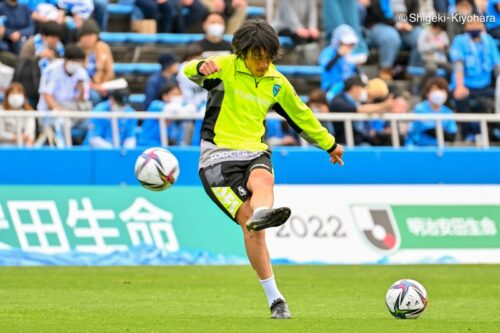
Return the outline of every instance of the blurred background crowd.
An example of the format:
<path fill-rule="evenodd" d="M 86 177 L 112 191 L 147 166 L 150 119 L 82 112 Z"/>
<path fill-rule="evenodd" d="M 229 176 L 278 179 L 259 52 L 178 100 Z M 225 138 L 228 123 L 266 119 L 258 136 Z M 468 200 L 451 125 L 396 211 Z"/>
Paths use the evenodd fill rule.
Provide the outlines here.
<path fill-rule="evenodd" d="M 250 9 L 269 20 L 283 40 L 283 55 L 277 63 L 304 73 L 290 78 L 305 102 L 317 113 L 498 113 L 497 77 L 500 72 L 499 40 L 500 36 L 500 0 L 267 0 L 120 0 L 117 4 L 104 0 L 1 0 L 0 5 L 0 83 L 3 110 L 133 112 L 159 112 L 175 115 L 203 113 L 207 94 L 183 75 L 182 68 L 189 59 L 232 53 L 230 37 L 250 16 Z M 49 146 L 65 147 L 70 144 L 64 134 L 65 122 L 61 119 L 40 119 L 0 117 L 0 145 Z M 160 146 L 162 127 L 157 120 L 150 119 L 142 121 L 127 118 L 118 120 L 118 140 L 121 147 Z M 103 148 L 114 147 L 113 126 L 109 119 L 71 120 L 71 144 Z M 392 146 L 390 123 L 382 120 L 354 121 L 353 128 L 355 145 Z M 437 146 L 436 121 L 399 122 L 400 141 L 409 146 Z M 179 120 L 165 122 L 168 145 L 198 145 L 200 121 Z M 444 138 L 449 145 L 472 145 L 481 140 L 480 123 L 462 123 L 443 121 Z M 291 128 L 282 120 L 267 120 L 266 140 L 271 145 L 297 145 L 301 142 Z M 343 144 L 347 140 L 343 122 L 324 122 L 325 127 Z M 487 134 L 492 142 L 500 142 L 500 127 L 493 123 Z"/>

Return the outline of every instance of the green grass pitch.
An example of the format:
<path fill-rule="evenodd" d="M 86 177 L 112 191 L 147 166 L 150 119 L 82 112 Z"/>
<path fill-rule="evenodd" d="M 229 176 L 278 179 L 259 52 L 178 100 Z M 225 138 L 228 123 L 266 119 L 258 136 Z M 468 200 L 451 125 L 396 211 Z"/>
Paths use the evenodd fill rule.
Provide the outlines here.
<path fill-rule="evenodd" d="M 10 333 L 19 332 L 243 332 L 373 332 L 381 333 L 399 332 L 500 332 L 500 265 L 437 265 L 433 266 L 275 266 L 275 272 L 280 288 L 286 297 L 294 319 L 286 321 L 271 320 L 263 291 L 250 267 L 243 266 L 129 267 L 17 267 L 0 268 L 0 332 Z M 414 278 L 426 286 L 429 296 L 429 307 L 418 320 L 398 320 L 391 317 L 384 304 L 385 292 L 392 282 L 401 278 Z"/>

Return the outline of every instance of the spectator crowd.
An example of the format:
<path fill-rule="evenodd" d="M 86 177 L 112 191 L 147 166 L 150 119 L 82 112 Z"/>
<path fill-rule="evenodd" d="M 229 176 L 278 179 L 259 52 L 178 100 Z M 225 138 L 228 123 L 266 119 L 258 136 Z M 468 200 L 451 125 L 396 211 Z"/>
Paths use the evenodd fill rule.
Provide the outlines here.
<path fill-rule="evenodd" d="M 500 0 L 344 0 L 328 1 L 276 0 L 276 11 L 272 23 L 279 35 L 290 38 L 293 42 L 293 54 L 297 54 L 298 65 L 318 65 L 321 69 L 321 83 L 312 88 L 304 98 L 315 113 L 355 113 L 372 114 L 412 112 L 418 114 L 489 113 L 499 112 L 497 77 L 500 72 L 499 40 L 500 36 Z M 127 82 L 115 74 L 112 48 L 100 39 L 100 33 L 108 29 L 108 0 L 0 0 L 0 68 L 14 68 L 13 81 L 2 88 L 3 109 L 9 111 L 57 111 L 137 112 L 130 100 L 130 92 Z M 224 39 L 224 34 L 233 34 L 246 19 L 247 0 L 118 0 L 132 6 L 130 31 L 146 33 L 204 33 L 203 39 L 185 46 L 183 53 L 162 52 L 157 59 L 161 69 L 147 78 L 144 90 L 144 102 L 136 109 L 170 115 L 190 115 L 204 112 L 207 93 L 184 76 L 181 68 L 191 59 L 232 53 L 232 45 Z M 82 145 L 103 148 L 113 147 L 160 146 L 164 137 L 170 145 L 198 145 L 200 121 L 178 120 L 165 122 L 163 127 L 156 118 L 140 121 L 130 118 L 119 119 L 117 124 L 103 118 L 85 119 L 39 118 L 37 122 L 31 118 L 0 117 L 0 145 L 53 146 Z M 383 146 L 392 144 L 390 123 L 380 120 L 353 122 L 354 144 Z M 408 146 L 437 146 L 437 123 L 430 120 L 399 124 L 400 139 Z M 441 122 L 445 141 L 478 142 L 481 134 L 479 123 L 457 123 L 451 120 Z M 270 145 L 297 145 L 300 141 L 285 121 L 271 119 L 266 121 L 266 139 Z M 346 143 L 346 130 L 343 122 L 324 122 L 325 127 L 342 143 Z M 492 123 L 488 134 L 491 140 L 500 142 L 500 126 Z M 412 69 L 421 70 L 420 75 L 412 75 Z M 70 126 L 70 139 L 65 132 Z"/>

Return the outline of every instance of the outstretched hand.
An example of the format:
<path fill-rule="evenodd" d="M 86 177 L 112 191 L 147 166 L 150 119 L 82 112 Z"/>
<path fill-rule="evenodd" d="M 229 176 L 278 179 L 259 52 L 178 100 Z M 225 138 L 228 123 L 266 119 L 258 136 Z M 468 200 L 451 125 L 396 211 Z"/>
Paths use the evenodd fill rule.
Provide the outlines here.
<path fill-rule="evenodd" d="M 215 62 L 211 60 L 208 60 L 204 62 L 199 69 L 199 71 L 203 76 L 207 76 L 211 74 L 216 72 L 220 72 L 220 68 L 218 66 Z"/>
<path fill-rule="evenodd" d="M 331 152 L 329 154 L 331 158 L 330 160 L 333 164 L 337 164 L 337 163 L 341 166 L 345 165 L 344 164 L 342 157 L 344 152 L 344 148 L 342 145 L 338 144 L 337 143 L 337 147 Z"/>

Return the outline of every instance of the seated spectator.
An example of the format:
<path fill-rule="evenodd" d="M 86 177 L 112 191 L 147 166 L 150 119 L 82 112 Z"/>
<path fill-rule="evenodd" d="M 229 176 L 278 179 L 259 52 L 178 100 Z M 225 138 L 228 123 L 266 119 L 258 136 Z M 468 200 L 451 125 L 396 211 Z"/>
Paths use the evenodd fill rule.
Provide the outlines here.
<path fill-rule="evenodd" d="M 431 113 L 448 114 L 454 113 L 448 107 L 444 105 L 448 97 L 448 82 L 443 78 L 439 77 L 435 77 L 428 80 L 423 91 L 423 96 L 425 100 L 417 104 L 414 109 L 414 113 L 425 114 Z M 432 120 L 426 121 L 415 121 L 410 123 L 408 135 L 406 141 L 406 145 L 429 146 L 436 146 L 437 144 L 436 121 Z M 451 120 L 443 120 L 442 123 L 445 141 L 454 141 L 457 131 L 457 125 L 455 121 Z"/>
<path fill-rule="evenodd" d="M 219 55 L 226 54 L 230 54 L 232 51 L 232 47 L 231 43 L 223 39 L 225 26 L 223 17 L 217 13 L 209 13 L 205 19 L 203 24 L 203 28 L 205 32 L 205 37 L 201 40 L 195 43 L 203 49 L 202 57 L 206 58 L 206 57 Z"/>
<path fill-rule="evenodd" d="M 320 33 L 317 27 L 318 16 L 317 11 L 317 1 L 315 0 L 305 2 L 300 0 L 281 0 L 279 4 L 277 19 L 275 23 L 276 29 L 279 35 L 284 36 L 289 36 L 298 44 L 315 42 L 319 40 Z"/>
<path fill-rule="evenodd" d="M 318 24 L 317 1 L 315 0 L 306 1 L 298 0 L 279 0 L 277 18 L 274 26 L 279 35 L 291 37 L 296 44 L 310 44 L 297 50 L 301 53 L 303 63 L 315 64 L 318 53 L 318 43 L 320 36 L 317 24 Z"/>
<path fill-rule="evenodd" d="M 58 0 L 57 4 L 59 9 L 63 10 L 66 15 L 66 21 L 70 21 L 70 27 L 76 29 L 80 28 L 86 20 L 90 18 L 94 10 L 94 4 L 93 0 Z"/>
<path fill-rule="evenodd" d="M 421 29 L 418 25 L 418 21 L 413 23 L 400 21 L 394 21 L 401 15 L 405 15 L 418 12 L 418 2 L 414 1 L 408 3 L 413 7 L 406 7 L 405 2 L 399 2 L 400 7 L 392 8 L 393 2 L 388 0 L 372 0 L 367 8 L 366 25 L 368 29 L 367 34 L 369 45 L 375 47 L 379 50 L 379 77 L 387 81 L 392 80 L 392 70 L 401 47 L 402 46 L 409 48 L 411 52 L 409 62 L 409 66 L 416 66 L 420 64 L 417 42 Z"/>
<path fill-rule="evenodd" d="M 335 97 L 330 104 L 330 112 L 343 113 L 378 113 L 391 112 L 393 101 L 391 96 L 380 102 L 374 102 L 368 103 L 368 93 L 364 81 L 358 76 L 353 76 L 345 82 L 344 91 Z M 370 144 L 375 132 L 369 121 L 358 121 L 353 123 L 353 131 L 355 144 Z M 346 137 L 344 123 L 334 122 L 334 130 L 337 141 L 341 143 L 346 143 Z"/>
<path fill-rule="evenodd" d="M 89 93 L 90 79 L 86 71 L 83 66 L 85 58 L 85 53 L 81 48 L 73 44 L 66 46 L 64 60 L 54 60 L 42 73 L 39 91 L 40 95 L 40 99 L 37 106 L 37 110 L 42 111 L 57 111 L 61 110 L 80 111 L 90 111 L 92 107 L 89 101 Z M 54 121 L 43 121 L 42 125 L 46 139 L 48 135 L 52 135 L 51 127 L 54 126 L 55 130 L 55 142 L 58 147 L 64 147 L 66 143 L 62 131 L 63 120 L 57 119 Z M 72 129 L 73 142 L 78 143 L 82 142 L 86 132 L 87 124 L 85 120 L 73 122 Z"/>
<path fill-rule="evenodd" d="M 4 17 L 0 17 L 0 63 L 2 63 L 10 67 L 14 68 L 16 65 L 16 56 L 14 53 L 10 52 L 9 46 L 5 40 L 4 41 L 5 33 L 5 25 L 4 21 L 5 21 Z"/>
<path fill-rule="evenodd" d="M 494 82 L 491 77 L 498 75 L 500 68 L 500 55 L 495 40 L 484 31 L 484 27 L 479 16 L 473 15 L 465 24 L 465 33 L 455 37 L 451 45 L 450 56 L 454 66 L 450 88 L 453 94 L 457 112 L 461 113 L 480 112 L 478 113 L 486 112 L 490 109 L 489 102 L 493 100 L 495 95 Z M 462 132 L 463 138 L 467 141 L 474 141 L 476 136 L 479 132 L 479 123 L 467 123 L 462 126 Z"/>
<path fill-rule="evenodd" d="M 192 104 L 184 102 L 179 86 L 176 84 L 169 84 L 164 87 L 161 92 L 161 100 L 155 100 L 148 108 L 147 112 L 162 112 L 171 115 L 187 114 L 196 112 L 196 107 Z M 192 121 L 178 121 L 166 121 L 166 135 L 169 145 L 191 145 L 193 130 Z M 141 126 L 141 131 L 138 137 L 138 146 L 161 146 L 161 134 L 159 122 L 164 120 L 150 119 L 146 119 Z"/>
<path fill-rule="evenodd" d="M 439 22 L 434 22 L 427 28 L 423 30 L 418 39 L 418 48 L 421 58 L 426 69 L 426 72 L 421 82 L 425 83 L 430 77 L 434 76 L 437 69 L 442 69 L 449 73 L 451 73 L 452 68 L 447 56 L 448 54 L 450 42 L 447 34 L 445 30 L 446 26 L 445 23 Z"/>
<path fill-rule="evenodd" d="M 0 17 L 5 16 L 4 23 L 5 28 L 4 39 L 8 44 L 10 52 L 18 54 L 24 41 L 34 34 L 34 23 L 31 17 L 31 12 L 26 5 L 18 4 L 17 0 L 6 0 L 0 3 Z"/>
<path fill-rule="evenodd" d="M 176 55 L 172 53 L 164 53 L 159 56 L 158 61 L 161 66 L 161 71 L 151 75 L 147 80 L 145 90 L 145 101 L 143 105 L 143 109 L 147 110 L 151 102 L 155 100 L 159 100 L 161 97 L 161 92 L 163 87 L 167 85 L 176 85 L 177 83 L 176 77 L 178 73 L 178 69 L 179 65 L 178 59 Z"/>
<path fill-rule="evenodd" d="M 32 10 L 33 10 L 32 14 L 32 18 L 35 23 L 37 27 L 45 23 L 50 22 L 55 22 L 61 25 L 65 24 L 65 15 L 64 11 L 59 9 L 57 6 L 57 0 L 42 2 L 37 4 Z"/>
<path fill-rule="evenodd" d="M 389 88 L 386 82 L 378 78 L 370 79 L 366 87 L 368 98 L 368 103 L 381 103 L 386 102 L 388 105 L 388 110 L 385 112 L 400 113 L 408 113 L 410 108 L 408 101 L 409 97 L 409 92 L 401 92 L 395 87 Z M 370 120 L 369 123 L 371 129 L 370 136 L 371 137 L 370 144 L 374 146 L 389 146 L 393 144 L 392 139 L 392 132 L 391 123 L 388 121 L 378 119 L 374 120 Z M 408 124 L 404 122 L 399 122 L 398 124 L 399 142 L 404 142 L 406 136 Z"/>
<path fill-rule="evenodd" d="M 64 56 L 64 47 L 60 39 L 62 28 L 57 22 L 49 21 L 41 25 L 40 29 L 40 33 L 30 38 L 23 46 L 20 53 L 20 58 L 17 62 L 14 78 L 14 80 L 23 84 L 26 94 L 30 99 L 31 105 L 37 105 L 39 97 L 38 93 L 41 75 L 41 73 L 53 60 Z"/>
<path fill-rule="evenodd" d="M 360 71 L 350 57 L 351 52 L 356 46 L 358 42 L 358 37 L 352 28 L 347 25 L 340 25 L 334 32 L 331 43 L 321 53 L 319 59 L 319 63 L 322 68 L 321 81 L 321 88 L 327 96 L 327 100 L 331 100 L 343 90 L 344 86 L 344 81 L 353 76 Z"/>
<path fill-rule="evenodd" d="M 145 20 L 157 20 L 157 31 L 165 33 L 174 33 L 197 32 L 201 31 L 201 23 L 206 13 L 206 9 L 199 0 L 136 0 L 135 5 L 139 8 Z"/>
<path fill-rule="evenodd" d="M 90 99 L 93 105 L 98 104 L 107 95 L 107 91 L 100 86 L 106 82 L 114 79 L 113 60 L 113 56 L 110 47 L 104 42 L 99 40 L 99 29 L 96 23 L 92 20 L 86 20 L 78 32 L 79 36 L 79 40 L 77 45 L 83 49 L 86 55 L 84 65 L 91 80 L 90 87 Z"/>
<path fill-rule="evenodd" d="M 202 0 L 202 4 L 207 8 L 209 12 L 215 12 L 221 14 L 224 18 L 227 23 L 225 31 L 226 34 L 234 34 L 243 24 L 247 18 L 247 6 L 248 8 L 247 0 Z"/>
<path fill-rule="evenodd" d="M 35 118 L 4 117 L 0 117 L 0 146 L 11 145 L 16 145 L 20 144 L 29 147 L 33 145 L 35 133 Z M 27 99 L 25 95 L 23 86 L 18 83 L 12 83 L 6 90 L 3 103 L 3 110 L 10 111 L 32 111 L 33 109 L 27 101 Z M 18 136 L 18 125 L 19 127 L 20 138 Z"/>
<path fill-rule="evenodd" d="M 86 143 L 95 148 L 110 148 L 114 147 L 113 128 L 111 119 L 95 118 L 97 119 L 90 119 L 88 132 L 85 141 Z M 93 112 L 136 112 L 129 104 L 129 98 L 130 92 L 126 89 L 119 89 L 111 92 L 111 94 L 108 100 L 100 103 L 93 109 Z M 118 131 L 117 136 L 119 147 L 128 148 L 134 148 L 136 145 L 135 131 L 137 126 L 137 119 L 133 119 L 118 119 Z"/>
<path fill-rule="evenodd" d="M 21 58 L 35 59 L 39 66 L 40 70 L 42 70 L 48 66 L 53 59 L 64 57 L 64 47 L 61 41 L 62 27 L 54 21 L 50 21 L 41 25 L 40 32 L 26 41 L 21 50 L 20 55 Z"/>
<path fill-rule="evenodd" d="M 175 1 L 161 0 L 135 0 L 135 6 L 139 11 L 141 19 L 133 19 L 132 31 L 142 33 L 157 33 L 155 32 L 168 33 L 173 32 L 174 16 L 177 15 Z"/>

